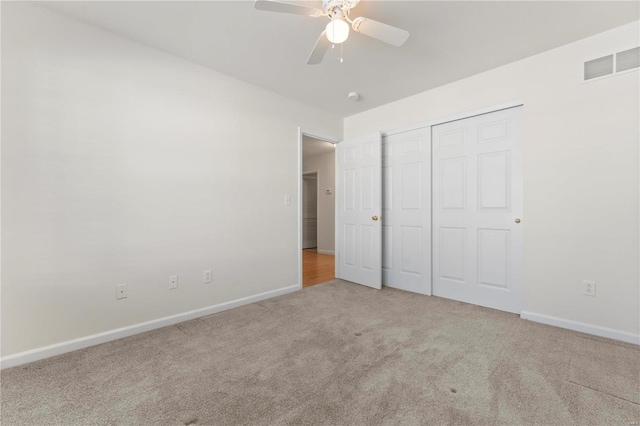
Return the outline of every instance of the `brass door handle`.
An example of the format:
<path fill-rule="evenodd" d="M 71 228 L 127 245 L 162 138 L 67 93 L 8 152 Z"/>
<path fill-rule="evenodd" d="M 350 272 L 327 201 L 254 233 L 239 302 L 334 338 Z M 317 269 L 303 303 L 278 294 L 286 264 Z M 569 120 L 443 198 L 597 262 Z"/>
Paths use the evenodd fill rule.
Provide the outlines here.
<path fill-rule="evenodd" d="M 521 222 L 520 218 L 516 218 L 515 221 L 515 223 L 520 223 Z"/>
<path fill-rule="evenodd" d="M 373 215 L 375 216 L 372 216 L 372 220 L 374 221 L 378 221 L 376 220 L 380 219 L 377 215 Z"/>

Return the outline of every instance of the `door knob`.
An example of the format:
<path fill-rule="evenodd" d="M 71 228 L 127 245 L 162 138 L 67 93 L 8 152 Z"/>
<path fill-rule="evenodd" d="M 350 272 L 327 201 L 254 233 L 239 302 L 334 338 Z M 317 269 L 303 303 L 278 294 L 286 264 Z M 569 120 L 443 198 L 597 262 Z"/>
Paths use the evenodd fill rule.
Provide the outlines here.
<path fill-rule="evenodd" d="M 374 215 L 373 217 L 372 215 L 372 220 L 375 221 L 376 221 L 380 218 L 376 215 Z"/>
<path fill-rule="evenodd" d="M 515 223 L 520 223 L 521 222 L 520 218 L 516 218 L 515 221 Z"/>

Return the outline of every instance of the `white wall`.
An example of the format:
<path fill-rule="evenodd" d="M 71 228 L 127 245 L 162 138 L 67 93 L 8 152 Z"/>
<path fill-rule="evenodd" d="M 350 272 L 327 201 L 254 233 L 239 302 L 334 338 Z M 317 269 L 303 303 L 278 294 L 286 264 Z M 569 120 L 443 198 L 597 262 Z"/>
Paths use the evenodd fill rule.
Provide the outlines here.
<path fill-rule="evenodd" d="M 390 130 L 514 100 L 524 100 L 523 176 L 524 180 L 524 310 L 532 314 L 548 316 L 567 324 L 571 321 L 617 332 L 637 340 L 640 326 L 639 261 L 639 200 L 638 153 L 640 120 L 638 71 L 581 84 L 582 65 L 585 61 L 638 46 L 640 24 L 636 22 L 590 38 L 344 119 L 344 138 L 352 138 L 376 130 Z M 596 280 L 597 297 L 581 295 L 582 279 Z"/>
<path fill-rule="evenodd" d="M 298 126 L 340 138 L 342 122 L 336 117 L 28 3 L 2 3 L 2 356 L 9 355 L 298 284 L 297 251 Z M 116 302 L 115 290 L 118 283 L 129 284 L 129 298 Z M 213 268 L 214 284 L 202 285 L 202 270 Z M 179 275 L 179 289 L 168 291 L 168 276 Z M 284 207 L 284 194 L 292 195 L 292 206 Z"/>
<path fill-rule="evenodd" d="M 310 171 L 319 170 L 318 216 L 318 251 L 327 254 L 334 254 L 335 248 L 335 152 L 305 156 L 303 162 L 303 169 Z M 326 194 L 326 189 L 331 189 L 331 194 Z"/>

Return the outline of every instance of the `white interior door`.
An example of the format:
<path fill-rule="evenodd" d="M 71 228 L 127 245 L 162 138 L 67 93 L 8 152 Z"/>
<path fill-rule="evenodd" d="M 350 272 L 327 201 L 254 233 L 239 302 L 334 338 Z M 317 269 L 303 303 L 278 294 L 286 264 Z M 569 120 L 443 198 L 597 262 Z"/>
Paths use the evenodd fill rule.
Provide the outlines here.
<path fill-rule="evenodd" d="M 379 132 L 366 137 L 340 142 L 336 147 L 337 179 L 337 215 L 336 238 L 337 242 L 336 277 L 378 289 L 381 288 L 381 141 Z"/>
<path fill-rule="evenodd" d="M 431 132 L 431 127 L 422 128 L 387 136 L 382 139 L 382 180 L 383 184 L 382 201 L 382 281 L 385 286 L 431 295 Z"/>
<path fill-rule="evenodd" d="M 433 149 L 433 294 L 470 303 L 516 313 L 521 313 L 522 287 L 522 172 L 521 137 L 522 107 L 516 107 L 432 127 Z"/>

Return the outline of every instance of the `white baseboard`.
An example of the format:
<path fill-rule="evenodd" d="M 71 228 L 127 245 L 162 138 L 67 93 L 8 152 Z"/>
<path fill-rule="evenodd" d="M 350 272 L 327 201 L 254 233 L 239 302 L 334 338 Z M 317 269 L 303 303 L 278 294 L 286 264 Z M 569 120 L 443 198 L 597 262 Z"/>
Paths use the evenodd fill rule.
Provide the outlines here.
<path fill-rule="evenodd" d="M 137 334 L 201 317 L 289 293 L 300 290 L 301 285 L 295 285 L 226 302 L 154 320 L 96 334 L 72 340 L 7 356 L 0 359 L 0 370 L 59 355 L 76 350 L 104 343 Z"/>
<path fill-rule="evenodd" d="M 528 320 L 571 330 L 581 332 L 598 336 L 640 345 L 640 335 L 590 324 L 536 313 L 527 311 L 522 311 L 520 315 L 522 319 Z"/>
<path fill-rule="evenodd" d="M 335 252 L 332 250 L 327 250 L 317 249 L 317 252 L 320 254 L 335 255 Z"/>

